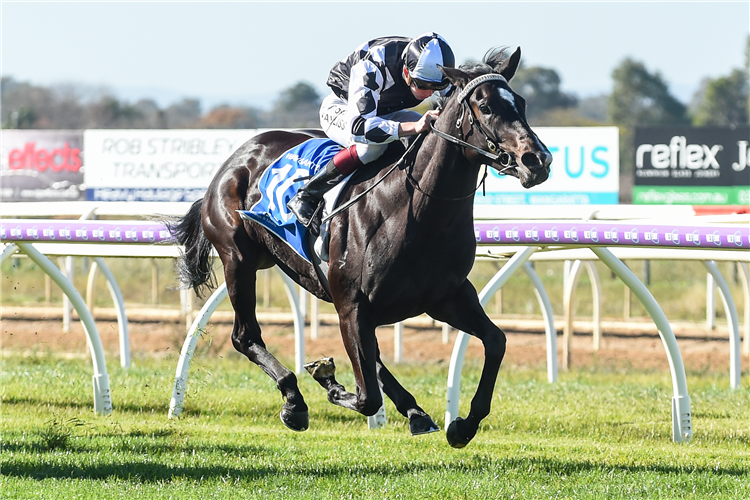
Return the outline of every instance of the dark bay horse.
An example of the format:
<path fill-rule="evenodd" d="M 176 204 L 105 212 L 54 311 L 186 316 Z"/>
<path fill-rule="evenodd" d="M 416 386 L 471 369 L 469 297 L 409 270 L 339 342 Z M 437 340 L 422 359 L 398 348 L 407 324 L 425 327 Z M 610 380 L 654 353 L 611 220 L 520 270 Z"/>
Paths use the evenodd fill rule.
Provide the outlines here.
<path fill-rule="evenodd" d="M 488 53 L 482 62 L 441 69 L 455 88 L 441 103 L 442 110 L 431 132 L 426 135 L 413 158 L 394 170 L 371 165 L 360 169 L 339 198 L 345 203 L 379 182 L 368 194 L 330 221 L 329 274 L 330 296 L 338 314 L 342 338 L 353 369 L 357 392 L 349 392 L 336 381 L 333 362 L 312 363 L 308 370 L 327 391 L 329 401 L 368 416 L 376 413 L 382 404 L 381 389 L 409 421 L 413 435 L 439 430 L 431 418 L 419 407 L 414 397 L 398 383 L 382 362 L 375 332 L 377 326 L 391 324 L 423 313 L 479 338 L 486 349 L 483 371 L 467 418 L 453 421 L 446 432 L 451 447 L 464 447 L 474 436 L 482 419 L 488 416 L 496 379 L 506 348 L 506 336 L 485 314 L 473 285 L 466 279 L 474 263 L 476 243 L 473 228 L 473 196 L 482 163 L 516 177 L 526 189 L 547 180 L 552 156 L 527 124 L 524 100 L 508 86 L 520 62 L 520 47 L 507 59 L 499 49 Z M 235 312 L 232 340 L 235 348 L 267 373 L 275 382 L 286 400 L 281 411 L 282 422 L 293 430 L 305 430 L 309 424 L 308 409 L 293 374 L 267 351 L 255 313 L 257 270 L 277 265 L 292 279 L 320 299 L 331 300 L 311 265 L 259 224 L 241 219 L 237 211 L 251 208 L 261 196 L 256 184 L 267 166 L 287 150 L 320 133 L 308 131 L 271 131 L 255 136 L 231 155 L 214 177 L 203 199 L 196 202 L 185 216 L 169 225 L 176 240 L 186 248 L 180 264 L 182 282 L 200 292 L 205 285 L 213 286 L 210 254 L 212 245 L 223 263 L 228 293 Z"/>

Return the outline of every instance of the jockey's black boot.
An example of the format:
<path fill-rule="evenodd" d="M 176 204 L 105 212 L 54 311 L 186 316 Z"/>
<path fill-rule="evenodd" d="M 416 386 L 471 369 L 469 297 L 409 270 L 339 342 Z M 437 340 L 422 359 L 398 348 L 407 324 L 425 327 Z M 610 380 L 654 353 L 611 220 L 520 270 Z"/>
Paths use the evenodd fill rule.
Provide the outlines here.
<path fill-rule="evenodd" d="M 309 228 L 312 219 L 323 197 L 322 196 L 347 176 L 339 172 L 331 159 L 326 166 L 313 176 L 309 180 L 306 184 L 302 186 L 294 197 L 287 203 L 287 207 L 297 218 L 302 225 Z"/>

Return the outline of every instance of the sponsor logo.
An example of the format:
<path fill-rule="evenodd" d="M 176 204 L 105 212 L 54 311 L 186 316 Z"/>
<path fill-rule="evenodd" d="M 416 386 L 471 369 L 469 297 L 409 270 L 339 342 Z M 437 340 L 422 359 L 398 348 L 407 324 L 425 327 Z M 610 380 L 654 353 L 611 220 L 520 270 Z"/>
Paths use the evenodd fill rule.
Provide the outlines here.
<path fill-rule="evenodd" d="M 534 227 L 530 230 L 525 230 L 525 237 L 528 241 L 530 239 L 534 241 L 534 242 L 538 242 L 540 238 L 539 235 L 539 230 L 536 228 L 538 227 Z"/>
<path fill-rule="evenodd" d="M 79 172 L 82 165 L 81 158 L 81 152 L 79 148 L 71 148 L 67 141 L 62 148 L 56 148 L 51 151 L 43 148 L 37 149 L 35 142 L 27 142 L 22 149 L 12 149 L 9 154 L 8 159 L 8 167 L 12 170 L 35 170 L 39 172 L 44 172 L 48 170 L 55 172 L 67 171 L 70 172 Z"/>
<path fill-rule="evenodd" d="M 724 146 L 720 144 L 688 144 L 685 136 L 676 135 L 671 138 L 669 144 L 640 144 L 636 151 L 636 177 L 643 178 L 662 178 L 683 179 L 688 178 L 717 179 L 721 176 L 720 167 L 717 156 Z"/>
<path fill-rule="evenodd" d="M 687 144 L 685 136 L 673 136 L 668 144 L 641 144 L 636 150 L 636 168 L 643 168 L 647 154 L 651 167 L 657 169 L 673 169 L 677 168 L 684 169 L 719 169 L 720 166 L 715 156 L 723 149 L 723 145 Z"/>

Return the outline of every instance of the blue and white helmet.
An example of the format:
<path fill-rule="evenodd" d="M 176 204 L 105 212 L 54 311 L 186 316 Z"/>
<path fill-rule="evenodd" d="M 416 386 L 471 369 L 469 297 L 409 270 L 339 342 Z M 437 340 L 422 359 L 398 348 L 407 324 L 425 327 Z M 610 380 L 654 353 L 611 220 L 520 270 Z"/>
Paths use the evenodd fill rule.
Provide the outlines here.
<path fill-rule="evenodd" d="M 404 62 L 411 78 L 419 89 L 444 90 L 449 84 L 437 66 L 455 68 L 455 58 L 452 50 L 445 39 L 436 33 L 430 32 L 413 39 L 404 50 Z"/>

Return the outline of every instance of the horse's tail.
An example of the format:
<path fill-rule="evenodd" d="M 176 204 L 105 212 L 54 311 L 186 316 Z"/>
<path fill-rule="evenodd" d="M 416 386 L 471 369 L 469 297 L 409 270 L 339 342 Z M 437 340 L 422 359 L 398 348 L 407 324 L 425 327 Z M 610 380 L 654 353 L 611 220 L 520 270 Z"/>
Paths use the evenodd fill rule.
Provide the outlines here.
<path fill-rule="evenodd" d="M 203 199 L 198 199 L 190 208 L 185 216 L 166 222 L 167 227 L 175 242 L 184 246 L 184 250 L 177 262 L 177 271 L 182 289 L 192 288 L 199 297 L 203 297 L 203 292 L 216 287 L 216 281 L 212 266 L 212 260 L 210 256 L 212 249 L 212 245 L 205 235 L 201 224 L 201 211 Z"/>

